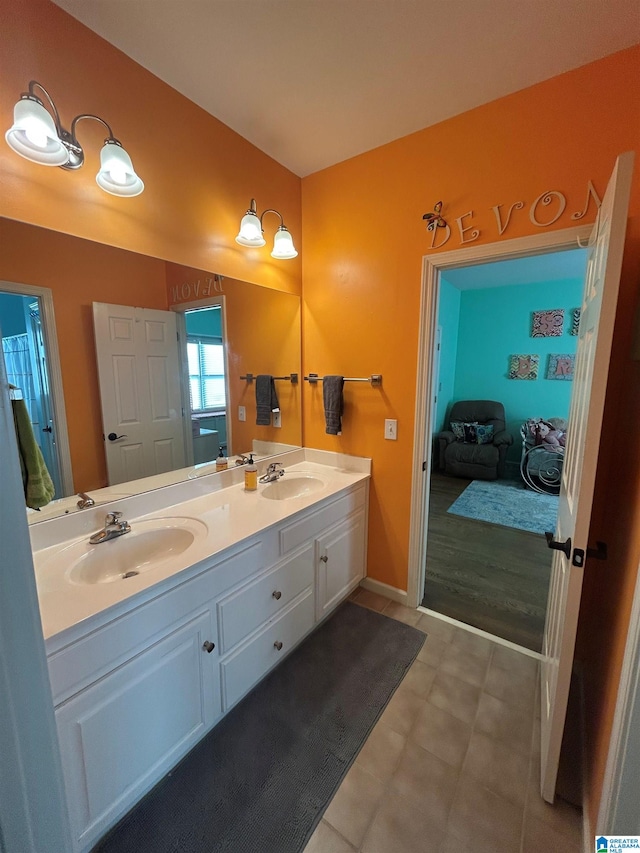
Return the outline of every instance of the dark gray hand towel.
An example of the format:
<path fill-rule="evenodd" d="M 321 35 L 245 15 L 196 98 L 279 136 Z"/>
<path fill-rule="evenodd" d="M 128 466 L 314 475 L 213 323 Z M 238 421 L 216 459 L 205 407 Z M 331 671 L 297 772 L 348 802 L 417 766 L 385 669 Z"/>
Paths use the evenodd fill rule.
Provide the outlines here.
<path fill-rule="evenodd" d="M 271 425 L 271 411 L 279 411 L 279 404 L 274 379 L 272 375 L 257 375 L 256 380 L 256 425 Z"/>
<path fill-rule="evenodd" d="M 324 377 L 323 382 L 323 400 L 325 413 L 326 429 L 326 433 L 332 435 L 339 435 L 341 432 L 341 421 L 344 407 L 343 394 L 344 377 L 339 375 L 329 375 Z"/>

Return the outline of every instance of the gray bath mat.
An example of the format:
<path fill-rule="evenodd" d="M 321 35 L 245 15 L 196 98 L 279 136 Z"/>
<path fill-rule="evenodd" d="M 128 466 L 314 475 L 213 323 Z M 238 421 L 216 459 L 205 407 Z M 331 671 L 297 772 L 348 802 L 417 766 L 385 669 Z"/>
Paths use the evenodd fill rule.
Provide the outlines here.
<path fill-rule="evenodd" d="M 93 849 L 98 853 L 300 853 L 363 744 L 423 644 L 426 636 L 416 629 L 347 601 L 237 706 Z"/>

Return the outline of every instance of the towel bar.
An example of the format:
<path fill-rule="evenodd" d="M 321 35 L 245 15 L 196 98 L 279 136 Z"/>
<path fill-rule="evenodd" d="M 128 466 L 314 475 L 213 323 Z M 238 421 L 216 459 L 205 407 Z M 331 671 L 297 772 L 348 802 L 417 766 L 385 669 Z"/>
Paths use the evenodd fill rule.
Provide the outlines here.
<path fill-rule="evenodd" d="M 372 374 L 371 376 L 363 378 L 348 377 L 344 377 L 344 382 L 366 382 L 370 383 L 372 387 L 382 387 L 382 374 Z M 304 380 L 314 384 L 318 382 L 322 382 L 324 378 L 312 373 L 307 376 L 304 376 Z"/>
<path fill-rule="evenodd" d="M 283 376 L 274 376 L 273 379 L 277 381 L 277 380 L 281 380 L 290 381 L 293 385 L 298 384 L 298 373 L 293 373 Z M 248 383 L 252 383 L 255 379 L 257 375 L 250 373 L 245 374 L 247 375 L 239 376 L 240 380 L 246 381 Z"/>

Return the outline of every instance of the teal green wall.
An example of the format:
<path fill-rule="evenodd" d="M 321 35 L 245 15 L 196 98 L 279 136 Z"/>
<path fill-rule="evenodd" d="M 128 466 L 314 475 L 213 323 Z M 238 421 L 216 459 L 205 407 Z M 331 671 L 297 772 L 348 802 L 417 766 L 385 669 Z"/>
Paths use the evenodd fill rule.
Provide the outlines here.
<path fill-rule="evenodd" d="M 4 337 L 25 334 L 26 330 L 24 302 L 27 298 L 20 295 L 5 293 L 0 293 L 0 328 Z"/>
<path fill-rule="evenodd" d="M 194 310 L 186 313 L 185 319 L 187 334 L 201 336 L 208 336 L 222 338 L 222 313 L 220 307 L 215 308 Z"/>
<path fill-rule="evenodd" d="M 515 462 L 520 460 L 520 446 L 519 427 L 529 417 L 567 417 L 573 382 L 545 379 L 549 353 L 576 353 L 577 337 L 569 334 L 571 310 L 581 304 L 583 279 L 539 284 L 517 285 L 463 291 L 460 295 L 459 328 L 453 400 L 492 399 L 504 403 L 508 429 L 515 439 L 508 458 Z M 532 311 L 565 308 L 564 335 L 556 337 L 531 338 Z M 539 354 L 538 378 L 534 380 L 508 380 L 509 357 L 513 354 Z"/>
<path fill-rule="evenodd" d="M 440 360 L 439 381 L 434 432 L 438 432 L 448 427 L 445 423 L 447 410 L 453 398 L 456 372 L 456 363 L 458 343 L 458 333 L 461 296 L 461 292 L 446 281 L 441 279 L 439 295 L 438 318 L 438 326 L 442 329 Z"/>

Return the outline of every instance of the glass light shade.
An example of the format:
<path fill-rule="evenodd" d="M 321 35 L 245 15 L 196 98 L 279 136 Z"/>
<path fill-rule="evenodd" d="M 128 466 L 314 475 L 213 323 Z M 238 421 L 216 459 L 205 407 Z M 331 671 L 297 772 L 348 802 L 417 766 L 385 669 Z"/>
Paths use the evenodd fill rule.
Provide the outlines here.
<path fill-rule="evenodd" d="M 124 149 L 114 141 L 107 140 L 100 153 L 101 166 L 96 178 L 97 183 L 103 190 L 113 195 L 129 197 L 139 195 L 144 189 L 144 183 L 136 174 L 130 157 Z"/>
<path fill-rule="evenodd" d="M 275 233 L 273 249 L 271 253 L 271 257 L 278 259 L 290 259 L 295 258 L 298 254 L 294 246 L 290 232 L 282 224 Z"/>
<path fill-rule="evenodd" d="M 241 245 L 249 247 L 260 247 L 264 246 L 266 242 L 263 236 L 261 224 L 260 220 L 255 213 L 248 211 L 242 218 L 239 232 L 235 239 Z"/>
<path fill-rule="evenodd" d="M 5 138 L 9 146 L 19 155 L 31 161 L 42 165 L 55 166 L 62 166 L 68 162 L 68 151 L 60 139 L 53 118 L 43 105 L 37 101 L 29 98 L 23 98 L 16 103 L 14 110 L 14 125 L 5 133 Z"/>

